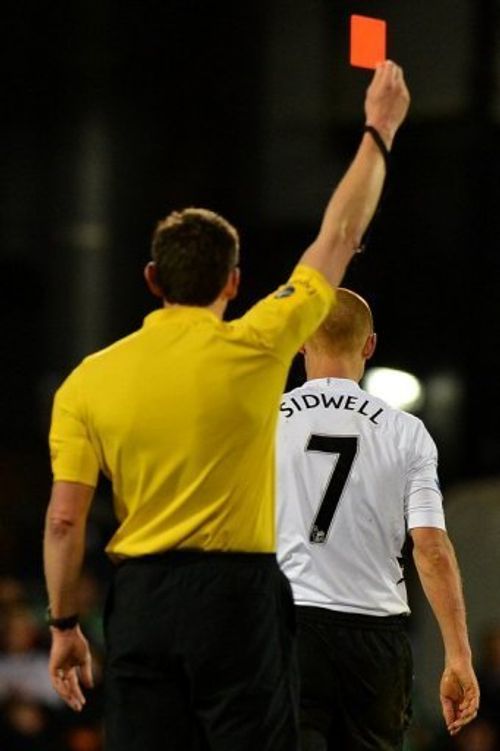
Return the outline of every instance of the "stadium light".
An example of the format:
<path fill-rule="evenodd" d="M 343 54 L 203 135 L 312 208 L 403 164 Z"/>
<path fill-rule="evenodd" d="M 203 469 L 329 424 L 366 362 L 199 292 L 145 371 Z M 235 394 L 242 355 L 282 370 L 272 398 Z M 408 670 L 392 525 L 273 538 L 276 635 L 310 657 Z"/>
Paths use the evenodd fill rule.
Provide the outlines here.
<path fill-rule="evenodd" d="M 423 385 L 416 376 L 407 372 L 395 369 L 379 367 L 370 369 L 366 372 L 363 383 L 364 389 L 369 393 L 384 400 L 393 407 L 412 412 L 416 411 L 423 403 L 424 393 Z"/>

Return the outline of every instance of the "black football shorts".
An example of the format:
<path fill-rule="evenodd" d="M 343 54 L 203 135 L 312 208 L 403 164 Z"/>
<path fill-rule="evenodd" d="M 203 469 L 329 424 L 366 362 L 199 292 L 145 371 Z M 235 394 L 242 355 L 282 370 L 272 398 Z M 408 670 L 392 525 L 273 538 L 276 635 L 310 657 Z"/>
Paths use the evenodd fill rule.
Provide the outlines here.
<path fill-rule="evenodd" d="M 411 650 L 406 631 L 407 616 L 379 617 L 347 614 L 314 607 L 297 607 L 298 648 L 301 682 L 300 703 L 301 751 L 400 751 L 403 746 L 403 736 L 411 715 L 412 659 Z"/>

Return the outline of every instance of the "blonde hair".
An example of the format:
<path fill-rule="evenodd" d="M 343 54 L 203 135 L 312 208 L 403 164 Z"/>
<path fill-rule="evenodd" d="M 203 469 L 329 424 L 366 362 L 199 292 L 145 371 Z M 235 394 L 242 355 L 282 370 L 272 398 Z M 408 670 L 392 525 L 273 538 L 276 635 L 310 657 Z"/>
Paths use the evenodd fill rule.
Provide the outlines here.
<path fill-rule="evenodd" d="M 336 300 L 327 317 L 319 328 L 307 343 L 314 349 L 335 356 L 353 354 L 364 346 L 367 338 L 373 331 L 373 317 L 368 303 L 360 296 L 346 288 L 337 288 L 336 293 Z"/>

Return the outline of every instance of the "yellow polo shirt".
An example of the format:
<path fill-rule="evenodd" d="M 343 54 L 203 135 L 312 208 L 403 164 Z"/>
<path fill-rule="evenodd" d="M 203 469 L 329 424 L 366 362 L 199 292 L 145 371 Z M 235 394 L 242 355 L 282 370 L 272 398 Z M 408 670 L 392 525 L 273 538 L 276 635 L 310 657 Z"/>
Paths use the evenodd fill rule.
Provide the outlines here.
<path fill-rule="evenodd" d="M 293 355 L 322 322 L 335 298 L 331 287 L 321 274 L 308 266 L 298 265 L 288 283 L 260 302 L 240 319 L 224 323 L 207 308 L 176 306 L 159 309 L 146 317 L 143 328 L 85 359 L 68 377 L 55 395 L 50 436 L 50 444 L 54 481 L 75 481 L 95 487 L 100 469 L 112 481 L 115 511 L 120 525 L 106 548 L 113 557 L 129 557 L 182 548 L 225 551 L 275 552 L 274 490 L 274 441 L 279 402 Z"/>

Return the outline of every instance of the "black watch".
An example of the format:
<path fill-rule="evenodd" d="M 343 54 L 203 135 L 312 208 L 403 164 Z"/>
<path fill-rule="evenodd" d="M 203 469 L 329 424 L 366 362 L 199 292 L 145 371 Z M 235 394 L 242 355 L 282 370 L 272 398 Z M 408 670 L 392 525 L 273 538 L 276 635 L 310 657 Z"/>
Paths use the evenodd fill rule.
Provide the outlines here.
<path fill-rule="evenodd" d="M 74 614 L 69 616 L 56 618 L 52 617 L 51 611 L 49 606 L 46 612 L 46 621 L 49 626 L 61 631 L 69 630 L 75 627 L 79 623 L 79 619 L 78 614 Z"/>

